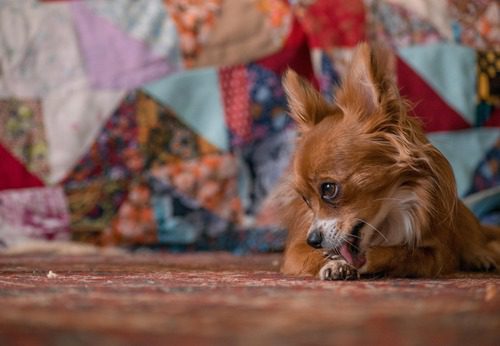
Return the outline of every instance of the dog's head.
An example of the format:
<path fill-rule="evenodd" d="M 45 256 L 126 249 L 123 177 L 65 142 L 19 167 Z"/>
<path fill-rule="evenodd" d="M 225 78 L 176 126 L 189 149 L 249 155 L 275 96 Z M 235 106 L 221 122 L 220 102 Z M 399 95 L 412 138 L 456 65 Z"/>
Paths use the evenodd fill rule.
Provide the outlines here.
<path fill-rule="evenodd" d="M 293 182 L 290 188 L 295 190 L 296 198 L 302 199 L 312 215 L 312 223 L 307 232 L 307 242 L 314 247 L 339 252 L 346 260 L 359 267 L 363 264 L 366 248 L 376 245 L 418 244 L 421 230 L 425 228 L 430 219 L 429 215 L 452 207 L 455 186 L 452 171 L 446 160 L 427 140 L 417 120 L 409 115 L 407 103 L 401 98 L 388 68 L 390 55 L 379 48 L 375 49 L 361 43 L 356 49 L 346 75 L 335 97 L 335 104 L 330 104 L 309 84 L 292 71 L 288 71 L 284 78 L 284 86 L 288 97 L 291 115 L 298 124 L 300 134 L 293 162 Z M 443 200 L 436 202 L 436 194 Z"/>

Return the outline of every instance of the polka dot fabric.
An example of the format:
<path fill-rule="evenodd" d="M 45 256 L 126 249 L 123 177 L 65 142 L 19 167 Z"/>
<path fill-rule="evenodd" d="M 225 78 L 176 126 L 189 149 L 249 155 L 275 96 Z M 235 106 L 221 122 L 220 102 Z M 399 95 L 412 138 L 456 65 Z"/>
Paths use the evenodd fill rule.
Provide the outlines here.
<path fill-rule="evenodd" d="M 234 146 L 241 146 L 247 143 L 251 140 L 251 132 L 252 120 L 250 116 L 250 108 L 248 84 L 248 74 L 246 68 L 242 66 L 222 68 L 219 71 L 220 85 L 222 90 L 226 121 L 230 132 L 231 144 Z"/>

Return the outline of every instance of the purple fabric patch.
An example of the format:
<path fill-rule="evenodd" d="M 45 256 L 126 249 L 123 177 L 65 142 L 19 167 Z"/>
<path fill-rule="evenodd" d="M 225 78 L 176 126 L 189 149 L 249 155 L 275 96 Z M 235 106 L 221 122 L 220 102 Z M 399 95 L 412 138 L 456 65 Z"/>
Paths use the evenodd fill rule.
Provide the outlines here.
<path fill-rule="evenodd" d="M 32 239 L 69 240 L 70 236 L 69 229 L 69 215 L 65 196 L 61 187 L 44 187 L 40 188 L 32 188 L 8 190 L 0 192 L 0 235 L 0 242 L 6 244 L 27 239 Z"/>
<path fill-rule="evenodd" d="M 106 19 L 95 14 L 82 2 L 72 2 L 71 8 L 78 37 L 87 72 L 92 86 L 96 88 L 125 89 L 132 89 L 140 86 L 149 81 L 160 78 L 170 73 L 176 72 L 177 68 L 169 63 L 166 57 L 153 53 L 146 44 L 128 35 Z"/>

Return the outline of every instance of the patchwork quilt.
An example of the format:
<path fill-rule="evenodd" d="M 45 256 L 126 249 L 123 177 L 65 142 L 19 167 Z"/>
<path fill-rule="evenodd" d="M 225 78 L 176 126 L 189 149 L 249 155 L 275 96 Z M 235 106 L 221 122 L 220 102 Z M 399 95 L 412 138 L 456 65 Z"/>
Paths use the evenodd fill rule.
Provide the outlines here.
<path fill-rule="evenodd" d="M 288 164 L 296 132 L 289 118 L 280 76 L 289 66 L 311 81 L 326 97 L 331 99 L 357 42 L 384 43 L 395 53 L 390 62 L 402 94 L 414 104 L 413 114 L 421 119 L 430 139 L 450 160 L 458 185 L 458 192 L 484 222 L 500 224 L 500 22 L 500 4 L 493 0 L 207 0 L 103 0 L 65 1 L 5 0 L 0 2 L 0 245 L 8 246 L 31 239 L 74 240 L 104 245 L 163 247 L 180 250 L 195 249 L 245 251 L 275 251 L 283 249 L 286 232 L 276 223 L 271 195 Z"/>

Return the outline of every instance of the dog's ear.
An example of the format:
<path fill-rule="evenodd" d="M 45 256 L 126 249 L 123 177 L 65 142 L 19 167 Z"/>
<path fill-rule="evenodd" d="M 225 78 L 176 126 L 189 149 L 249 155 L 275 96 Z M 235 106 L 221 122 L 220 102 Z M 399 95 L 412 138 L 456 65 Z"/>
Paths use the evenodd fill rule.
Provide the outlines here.
<path fill-rule="evenodd" d="M 325 100 L 321 94 L 307 81 L 300 77 L 297 73 L 290 69 L 286 71 L 286 72 L 283 78 L 283 84 L 287 97 L 290 110 L 290 114 L 299 126 L 302 131 L 306 131 L 321 121 L 325 117 L 334 113 L 335 112 L 335 108 Z"/>
<path fill-rule="evenodd" d="M 388 49 L 381 46 L 370 47 L 367 43 L 361 43 L 356 48 L 346 74 L 343 79 L 342 86 L 336 95 L 337 105 L 346 113 L 353 113 L 362 117 L 371 115 L 375 113 L 383 114 L 389 117 L 398 114 L 399 109 L 392 109 L 398 107 L 402 101 L 393 78 L 393 72 L 390 67 L 392 62 L 393 57 Z"/>

